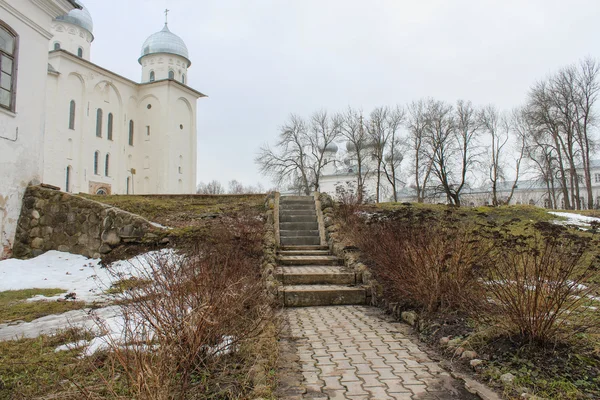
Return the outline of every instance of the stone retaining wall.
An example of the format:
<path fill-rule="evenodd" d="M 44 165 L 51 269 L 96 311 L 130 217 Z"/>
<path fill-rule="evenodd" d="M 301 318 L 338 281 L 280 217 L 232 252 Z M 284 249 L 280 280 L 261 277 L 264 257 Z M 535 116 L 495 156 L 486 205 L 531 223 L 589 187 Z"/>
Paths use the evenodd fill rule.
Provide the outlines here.
<path fill-rule="evenodd" d="M 151 225 L 146 219 L 114 207 L 78 196 L 38 186 L 29 186 L 25 193 L 20 217 L 18 223 L 13 252 L 14 257 L 21 258 L 35 257 L 49 250 L 57 250 L 97 258 L 109 253 L 117 246 L 123 243 L 156 242 L 164 235 L 164 231 Z"/>

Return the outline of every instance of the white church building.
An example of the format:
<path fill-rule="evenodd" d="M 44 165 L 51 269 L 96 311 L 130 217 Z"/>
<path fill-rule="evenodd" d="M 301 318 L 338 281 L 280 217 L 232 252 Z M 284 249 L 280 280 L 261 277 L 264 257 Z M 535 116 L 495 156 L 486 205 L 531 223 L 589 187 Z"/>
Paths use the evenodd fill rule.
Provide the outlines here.
<path fill-rule="evenodd" d="M 141 67 L 141 83 L 129 80 L 90 61 L 93 39 L 93 21 L 88 11 L 82 4 L 82 9 L 77 9 L 55 19 L 52 23 L 53 38 L 50 42 L 46 91 L 47 99 L 43 182 L 59 187 L 64 191 L 97 194 L 171 194 L 194 193 L 196 185 L 196 102 L 203 94 L 187 86 L 188 69 L 191 64 L 185 42 L 170 31 L 166 22 L 163 29 L 151 35 L 142 45 L 139 60 Z"/>
<path fill-rule="evenodd" d="M 67 192 L 101 194 L 165 194 L 196 193 L 196 102 L 203 94 L 187 85 L 191 62 L 185 42 L 171 31 L 167 23 L 142 44 L 138 61 L 141 68 L 141 82 L 130 80 L 91 61 L 92 44 L 94 40 L 92 17 L 80 0 L 0 0 L 0 224 L 0 259 L 10 254 L 24 191 L 29 184 L 46 183 Z"/>

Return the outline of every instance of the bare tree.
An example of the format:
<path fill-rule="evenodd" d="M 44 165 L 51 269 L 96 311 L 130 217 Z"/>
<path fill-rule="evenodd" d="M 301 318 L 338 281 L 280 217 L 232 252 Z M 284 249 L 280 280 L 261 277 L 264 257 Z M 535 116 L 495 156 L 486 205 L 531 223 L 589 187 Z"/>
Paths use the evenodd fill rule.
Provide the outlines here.
<path fill-rule="evenodd" d="M 361 204 L 364 200 L 365 186 L 365 182 L 370 172 L 367 161 L 368 161 L 370 147 L 372 147 L 369 141 L 369 136 L 365 127 L 362 112 L 348 107 L 348 110 L 341 116 L 342 120 L 341 128 L 342 132 L 342 136 L 346 138 L 349 143 L 348 150 L 352 160 L 356 164 L 357 188 L 357 201 Z"/>
<path fill-rule="evenodd" d="M 581 150 L 581 155 L 583 167 L 585 184 L 587 191 L 587 205 L 591 208 L 594 203 L 591 174 L 591 163 L 590 157 L 595 145 L 590 133 L 591 128 L 595 122 L 595 116 L 593 110 L 595 104 L 600 90 L 600 85 L 598 81 L 598 76 L 600 72 L 600 66 L 596 60 L 588 58 L 580 62 L 575 79 L 575 100 L 575 120 L 578 122 L 575 124 L 576 140 Z"/>
<path fill-rule="evenodd" d="M 218 181 L 217 180 L 213 180 L 205 184 L 205 183 L 201 182 L 198 186 L 197 189 L 197 194 L 218 195 L 223 194 L 225 193 L 225 189 L 222 184 Z"/>
<path fill-rule="evenodd" d="M 307 164 L 311 172 L 312 181 L 311 185 L 317 192 L 320 188 L 320 178 L 324 167 L 334 160 L 325 158 L 325 150 L 331 144 L 340 136 L 341 132 L 342 118 L 338 115 L 331 116 L 325 111 L 320 111 L 313 114 L 310 120 L 310 128 L 307 137 L 311 158 L 311 162 Z"/>
<path fill-rule="evenodd" d="M 371 112 L 369 121 L 366 127 L 370 142 L 372 145 L 372 151 L 370 155 L 375 161 L 376 192 L 375 197 L 376 202 L 379 203 L 380 199 L 381 178 L 383 170 L 385 153 L 390 137 L 390 131 L 388 128 L 388 120 L 390 111 L 388 107 L 377 107 Z"/>
<path fill-rule="evenodd" d="M 242 183 L 234 179 L 234 180 L 229 181 L 228 186 L 229 188 L 228 193 L 231 194 L 243 194 L 245 193 L 245 189 Z"/>
<path fill-rule="evenodd" d="M 386 120 L 386 124 L 388 131 L 388 142 L 387 151 L 384 157 L 383 169 L 386 177 L 392 188 L 394 201 L 397 202 L 398 200 L 397 194 L 398 190 L 397 186 L 399 179 L 400 165 L 401 165 L 406 147 L 405 141 L 401 138 L 399 133 L 405 119 L 405 113 L 403 109 L 397 106 L 395 109 L 391 109 Z"/>
<path fill-rule="evenodd" d="M 424 201 L 428 183 L 431 175 L 432 167 L 432 159 L 425 154 L 426 144 L 426 136 L 429 123 L 427 113 L 428 104 L 433 103 L 432 99 L 427 100 L 420 100 L 409 104 L 408 108 L 407 127 L 409 134 L 409 147 L 412 157 L 412 172 L 415 181 L 416 199 L 419 203 Z"/>
<path fill-rule="evenodd" d="M 480 111 L 480 120 L 483 128 L 489 137 L 490 141 L 490 148 L 486 157 L 488 170 L 488 178 L 491 183 L 492 195 L 492 205 L 497 206 L 501 204 L 498 194 L 498 185 L 502 182 L 506 182 L 507 154 L 507 146 L 511 138 L 511 133 L 514 125 L 516 134 L 516 145 L 517 157 L 515 161 L 515 178 L 513 182 L 508 196 L 504 201 L 509 205 L 518 184 L 521 168 L 521 163 L 523 159 L 525 151 L 525 138 L 527 133 L 527 129 L 522 114 L 520 110 L 514 110 L 510 118 L 506 115 L 501 113 L 492 105 L 488 105 Z"/>
<path fill-rule="evenodd" d="M 259 154 L 255 160 L 263 174 L 272 177 L 277 186 L 288 184 L 298 185 L 300 190 L 305 194 L 309 195 L 312 187 L 311 180 L 311 156 L 310 145 L 306 123 L 303 119 L 295 115 L 291 115 L 288 122 L 280 128 L 279 138 L 274 150 L 268 146 L 261 147 Z"/>

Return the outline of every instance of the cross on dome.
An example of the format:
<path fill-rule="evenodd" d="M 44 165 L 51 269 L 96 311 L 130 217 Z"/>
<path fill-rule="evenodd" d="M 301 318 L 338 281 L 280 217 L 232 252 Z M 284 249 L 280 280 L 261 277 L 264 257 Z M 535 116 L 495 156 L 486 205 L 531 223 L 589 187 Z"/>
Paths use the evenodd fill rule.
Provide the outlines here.
<path fill-rule="evenodd" d="M 168 25 L 168 14 L 170 11 L 171 10 L 165 9 L 165 25 Z"/>

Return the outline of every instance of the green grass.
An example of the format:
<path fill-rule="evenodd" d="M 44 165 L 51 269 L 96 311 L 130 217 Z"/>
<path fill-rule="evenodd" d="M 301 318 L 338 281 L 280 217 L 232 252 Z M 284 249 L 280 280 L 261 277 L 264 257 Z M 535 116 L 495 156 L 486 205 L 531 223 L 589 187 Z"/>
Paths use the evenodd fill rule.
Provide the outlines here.
<path fill-rule="evenodd" d="M 84 195 L 84 197 L 106 204 L 111 205 L 169 227 L 178 228 L 197 226 L 203 221 L 210 220 L 212 214 L 224 214 L 233 215 L 248 209 L 263 210 L 265 195 L 259 193 L 255 195 L 180 195 L 176 196 L 162 195 L 124 195 L 100 196 Z"/>
<path fill-rule="evenodd" d="M 47 315 L 63 313 L 67 311 L 75 310 L 85 308 L 86 304 L 80 301 L 59 301 L 53 300 L 45 301 L 45 300 L 30 302 L 25 300 L 37 295 L 52 296 L 63 293 L 65 289 L 24 289 L 26 290 L 5 291 L 0 293 L 0 323 L 13 322 L 11 321 L 22 320 L 28 322 Z"/>
<path fill-rule="evenodd" d="M 150 281 L 134 277 L 123 279 L 117 281 L 112 284 L 110 288 L 105 292 L 108 294 L 119 294 L 123 293 L 128 290 L 132 290 L 138 288 L 148 285 Z"/>
<path fill-rule="evenodd" d="M 76 387 L 99 388 L 106 386 L 100 374 L 107 376 L 110 368 L 101 355 L 97 356 L 92 359 L 78 359 L 80 351 L 74 350 L 55 352 L 55 347 L 84 339 L 89 340 L 92 336 L 81 330 L 69 329 L 53 335 L 45 335 L 32 339 L 24 339 L 12 341 L 0 341 L 0 400 L 43 398 L 77 399 L 88 398 Z M 108 396 L 102 398 L 113 398 Z"/>

